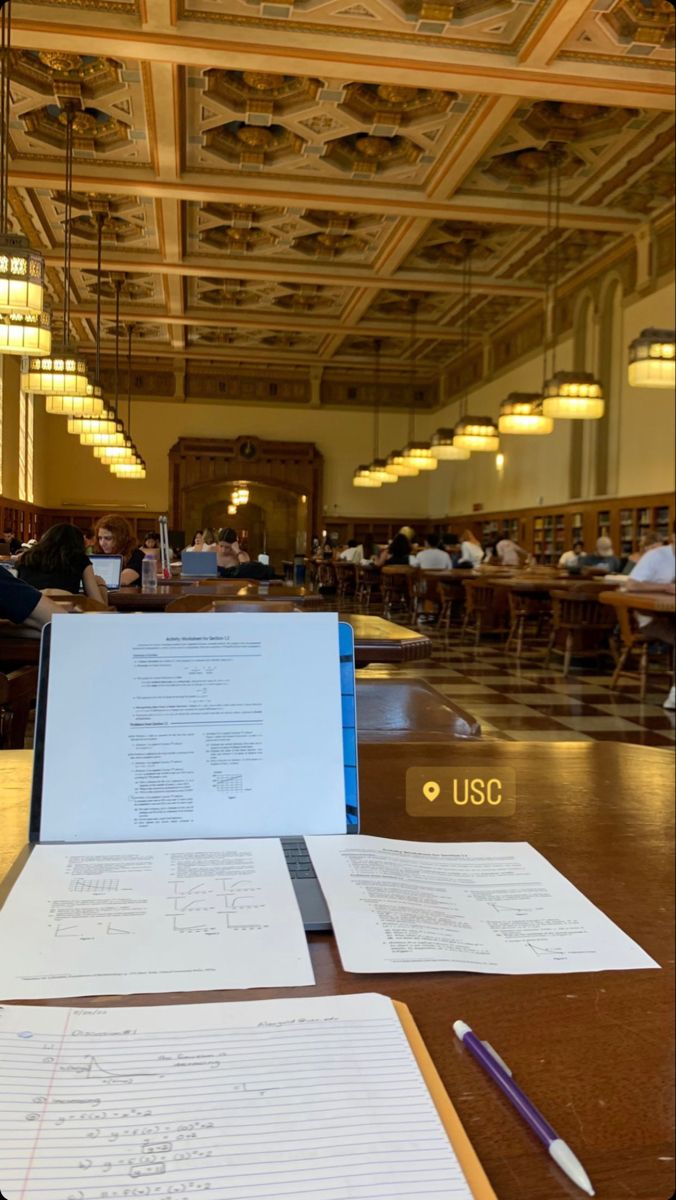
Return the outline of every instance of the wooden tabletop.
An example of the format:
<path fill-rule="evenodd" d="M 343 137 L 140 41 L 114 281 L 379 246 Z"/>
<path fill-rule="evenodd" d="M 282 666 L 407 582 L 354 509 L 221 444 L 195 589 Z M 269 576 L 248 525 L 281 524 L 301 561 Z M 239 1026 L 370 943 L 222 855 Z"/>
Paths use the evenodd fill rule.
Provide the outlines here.
<path fill-rule="evenodd" d="M 655 592 L 644 592 L 629 589 L 616 592 L 602 591 L 599 596 L 599 600 L 615 607 L 623 607 L 645 612 L 676 614 L 676 597 L 667 593 Z"/>
<path fill-rule="evenodd" d="M 355 639 L 355 665 L 364 666 L 371 662 L 384 663 L 413 661 L 428 657 L 431 653 L 432 647 L 431 639 L 417 632 L 380 617 L 367 615 L 340 613 L 340 620 L 349 623 L 353 628 Z"/>
<path fill-rule="evenodd" d="M 169 603 L 184 595 L 199 595 L 208 603 L 210 598 L 245 600 L 274 599 L 293 599 L 294 605 L 309 609 L 325 608 L 323 598 L 305 588 L 286 585 L 282 582 L 273 589 L 271 584 L 268 590 L 261 589 L 258 581 L 238 580 L 218 580 L 211 578 L 192 582 L 187 580 L 181 582 L 159 583 L 155 592 L 144 592 L 137 587 L 129 586 L 109 591 L 108 603 L 120 612 L 134 611 L 149 612 L 165 611 Z"/>
<path fill-rule="evenodd" d="M 420 745 L 365 746 L 359 754 L 363 832 L 419 840 L 528 840 L 662 966 L 657 970 L 542 976 L 486 976 L 458 973 L 356 976 L 343 973 L 332 935 L 310 934 L 311 954 L 317 982 L 314 989 L 87 998 L 85 1005 L 205 1001 L 378 991 L 407 1003 L 500 1200 L 579 1200 L 581 1193 L 564 1178 L 523 1123 L 451 1033 L 452 1021 L 461 1017 L 501 1052 L 523 1087 L 585 1164 L 600 1200 L 662 1200 L 674 1191 L 673 1101 L 673 759 L 670 751 L 604 742 L 551 744 L 485 743 L 444 746 Z M 514 817 L 410 818 L 405 811 L 405 770 L 412 765 L 426 766 L 431 778 L 439 765 L 490 767 L 496 776 L 509 767 L 517 773 L 517 804 Z M 0 779 L 6 835 L 0 866 L 4 868 L 24 843 L 30 752 L 0 752 Z"/>

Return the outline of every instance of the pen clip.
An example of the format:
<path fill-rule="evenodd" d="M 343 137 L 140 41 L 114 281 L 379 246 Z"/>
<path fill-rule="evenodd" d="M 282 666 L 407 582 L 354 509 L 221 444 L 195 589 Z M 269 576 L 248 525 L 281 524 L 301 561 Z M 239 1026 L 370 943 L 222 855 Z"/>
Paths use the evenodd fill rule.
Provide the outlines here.
<path fill-rule="evenodd" d="M 482 1039 L 482 1044 L 484 1047 L 491 1055 L 506 1073 L 510 1076 L 512 1075 L 512 1071 L 501 1057 L 490 1044 L 490 1043 Z"/>

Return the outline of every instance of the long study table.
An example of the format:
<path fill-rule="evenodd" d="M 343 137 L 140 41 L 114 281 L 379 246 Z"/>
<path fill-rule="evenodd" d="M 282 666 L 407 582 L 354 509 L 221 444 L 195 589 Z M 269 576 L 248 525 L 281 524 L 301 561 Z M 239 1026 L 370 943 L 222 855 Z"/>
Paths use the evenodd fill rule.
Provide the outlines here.
<path fill-rule="evenodd" d="M 360 754 L 362 832 L 418 840 L 498 840 L 530 842 L 661 965 L 659 970 L 512 977 L 456 973 L 351 976 L 343 971 L 332 935 L 309 935 L 316 987 L 283 991 L 171 994 L 161 997 L 88 997 L 85 1005 L 258 999 L 271 997 L 379 991 L 407 1003 L 500 1200 L 577 1200 L 581 1193 L 564 1178 L 518 1116 L 452 1034 L 452 1022 L 461 1017 L 494 1046 L 514 1071 L 515 1077 L 585 1164 L 600 1200 L 663 1200 L 674 1191 L 674 1149 L 673 756 L 669 751 L 607 742 L 555 744 L 484 743 L 443 746 L 418 744 L 362 747 Z M 408 817 L 405 804 L 406 770 L 413 765 L 425 766 L 431 780 L 440 766 L 489 768 L 497 778 L 508 769 L 516 771 L 516 812 L 512 817 Z M 7 751 L 0 754 L 1 811 L 5 835 L 0 867 L 6 869 L 25 842 L 31 752 Z"/>

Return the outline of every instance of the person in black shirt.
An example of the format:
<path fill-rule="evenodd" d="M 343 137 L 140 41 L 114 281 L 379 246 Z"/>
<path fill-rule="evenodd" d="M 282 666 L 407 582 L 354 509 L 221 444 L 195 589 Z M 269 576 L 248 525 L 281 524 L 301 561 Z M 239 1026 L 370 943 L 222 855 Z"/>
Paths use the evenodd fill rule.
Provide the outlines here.
<path fill-rule="evenodd" d="M 144 553 L 138 545 L 131 526 L 125 517 L 118 514 L 107 514 L 99 519 L 96 530 L 100 553 L 116 555 L 121 555 L 123 559 L 123 567 L 121 578 L 121 585 L 135 585 L 140 583 Z"/>
<path fill-rule="evenodd" d="M 55 613 L 64 611 L 63 606 L 54 604 L 49 598 L 42 596 L 38 590 L 11 575 L 6 569 L 0 567 L 0 618 L 12 621 L 15 624 L 23 624 L 35 629 L 39 629 L 50 620 Z"/>
<path fill-rule="evenodd" d="M 2 539 L 9 545 L 9 553 L 12 555 L 16 554 L 21 548 L 22 543 L 14 534 L 12 529 L 10 528 L 4 530 Z"/>
<path fill-rule="evenodd" d="M 53 588 L 77 594 L 82 583 L 84 593 L 94 599 L 107 603 L 97 583 L 92 565 L 85 551 L 84 535 L 80 529 L 73 525 L 63 523 L 51 527 L 35 546 L 25 551 L 17 562 L 18 578 L 38 589 Z"/>

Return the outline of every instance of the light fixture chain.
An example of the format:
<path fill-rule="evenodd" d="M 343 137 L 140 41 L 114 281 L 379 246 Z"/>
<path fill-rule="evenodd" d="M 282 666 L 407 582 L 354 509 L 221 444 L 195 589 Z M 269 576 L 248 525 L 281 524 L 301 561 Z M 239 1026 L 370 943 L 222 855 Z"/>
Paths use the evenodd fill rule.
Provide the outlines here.
<path fill-rule="evenodd" d="M 102 267 L 102 245 L 104 213 L 97 213 L 97 289 L 96 312 L 96 361 L 95 366 L 96 384 L 100 385 L 101 332 L 101 307 Z"/>
<path fill-rule="evenodd" d="M 380 397 L 380 360 L 382 340 L 376 337 L 374 345 L 376 358 L 375 361 L 375 390 L 374 413 L 374 459 L 379 458 L 379 421 L 380 413 L 379 409 Z"/>
<path fill-rule="evenodd" d="M 71 224 L 72 206 L 73 150 L 73 125 L 74 115 L 72 109 L 66 109 L 65 174 L 64 233 L 64 274 L 63 315 L 63 344 L 65 349 L 69 341 L 70 319 L 70 269 L 72 238 Z"/>
<path fill-rule="evenodd" d="M 127 336 L 128 340 L 127 351 L 127 391 L 128 409 L 127 432 L 128 437 L 131 438 L 131 418 L 132 396 L 132 386 L 131 382 L 132 368 L 132 337 L 134 330 L 134 326 L 132 322 L 127 325 Z"/>
<path fill-rule="evenodd" d="M 122 281 L 116 278 L 115 283 L 115 405 L 114 403 L 116 419 L 118 416 L 119 394 L 119 346 L 120 324 L 120 297 Z"/>
<path fill-rule="evenodd" d="M 558 335 L 558 322 L 557 313 L 560 260 L 559 250 L 560 230 L 561 181 L 560 170 L 560 160 L 557 156 L 554 165 L 554 189 L 555 193 L 554 208 L 554 278 L 552 290 L 552 377 L 556 374 L 557 339 Z"/>
<path fill-rule="evenodd" d="M 0 37 L 0 58 L 2 74 L 0 89 L 0 114 L 1 136 L 0 159 L 0 228 L 3 233 L 8 232 L 8 196 L 10 113 L 10 66 L 11 32 L 10 2 L 7 0 L 0 13 L 1 32 Z"/>
<path fill-rule="evenodd" d="M 411 405 L 409 417 L 409 442 L 415 441 L 415 437 L 416 371 L 416 357 L 415 350 L 417 323 L 418 296 L 411 299 L 411 343 L 413 358 L 413 365 L 411 379 Z"/>

